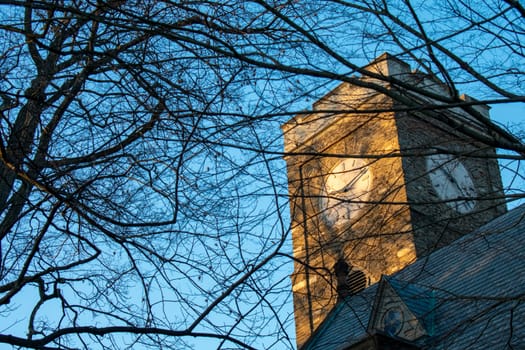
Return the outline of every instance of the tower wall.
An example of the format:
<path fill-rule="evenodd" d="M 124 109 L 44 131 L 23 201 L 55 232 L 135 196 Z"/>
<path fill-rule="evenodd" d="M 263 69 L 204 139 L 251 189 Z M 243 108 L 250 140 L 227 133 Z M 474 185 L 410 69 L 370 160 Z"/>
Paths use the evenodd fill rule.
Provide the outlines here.
<path fill-rule="evenodd" d="M 349 264 L 365 273 L 370 284 L 377 282 L 383 274 L 390 274 L 402 268 L 415 259 L 416 255 L 413 241 L 409 207 L 407 201 L 394 114 L 388 113 L 327 115 L 314 113 L 306 117 L 298 118 L 285 131 L 286 144 L 296 155 L 287 156 L 292 223 L 292 233 L 295 262 L 294 273 L 292 277 L 297 340 L 299 346 L 304 342 L 324 319 L 337 301 L 337 281 L 333 273 L 333 267 L 338 259 L 342 258 Z M 332 226 L 326 219 L 322 201 L 324 181 L 335 165 L 343 159 L 355 157 L 364 159 L 372 175 L 370 195 L 355 219 Z M 375 95 L 357 108 L 381 107 L 389 110 L 389 100 Z M 316 131 L 297 148 L 290 144 L 298 134 L 308 134 L 308 128 Z M 339 99 L 346 88 L 332 95 L 332 101 Z M 317 104 L 318 110 L 325 110 L 328 104 Z"/>

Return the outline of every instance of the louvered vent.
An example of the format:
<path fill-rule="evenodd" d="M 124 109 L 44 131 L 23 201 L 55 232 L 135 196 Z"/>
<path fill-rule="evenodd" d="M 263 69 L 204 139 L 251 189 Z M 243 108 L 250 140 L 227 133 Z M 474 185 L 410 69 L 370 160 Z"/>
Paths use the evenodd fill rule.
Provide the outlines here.
<path fill-rule="evenodd" d="M 337 283 L 337 287 L 338 301 L 344 300 L 347 297 L 358 293 L 364 289 L 369 286 L 369 279 L 365 273 L 357 267 L 349 265 L 343 258 L 340 258 L 334 266 L 334 272 Z"/>
<path fill-rule="evenodd" d="M 368 281 L 366 275 L 360 270 L 353 268 L 348 274 L 346 278 L 346 285 L 350 294 L 352 295 L 358 293 L 366 288 L 368 284 Z"/>

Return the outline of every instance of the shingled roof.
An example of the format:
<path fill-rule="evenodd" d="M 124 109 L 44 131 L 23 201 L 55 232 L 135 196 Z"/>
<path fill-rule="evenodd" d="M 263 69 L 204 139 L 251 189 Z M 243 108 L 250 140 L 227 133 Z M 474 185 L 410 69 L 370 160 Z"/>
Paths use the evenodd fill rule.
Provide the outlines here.
<path fill-rule="evenodd" d="M 410 265 L 387 279 L 409 308 L 419 317 L 423 317 L 422 312 L 428 309 L 428 300 L 423 303 L 417 296 L 431 291 L 433 300 L 432 315 L 421 321 L 432 331 L 411 343 L 425 349 L 525 349 L 525 204 L 512 210 L 449 245 Z M 379 310 L 374 309 L 379 288 L 376 284 L 338 304 L 302 349 L 321 349 L 325 350 L 350 349 L 356 344 L 372 336 L 375 331 L 381 333 L 380 329 L 369 329 L 370 321 Z"/>

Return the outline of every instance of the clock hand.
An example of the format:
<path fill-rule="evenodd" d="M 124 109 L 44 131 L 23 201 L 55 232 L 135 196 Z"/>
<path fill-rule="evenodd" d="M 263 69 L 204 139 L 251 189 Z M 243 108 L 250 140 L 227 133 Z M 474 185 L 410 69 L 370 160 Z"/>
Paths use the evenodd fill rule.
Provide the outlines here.
<path fill-rule="evenodd" d="M 439 171 L 443 173 L 449 182 L 453 183 L 455 184 L 456 182 L 454 178 L 451 174 L 449 170 L 445 169 L 445 165 L 441 165 L 436 169 Z"/>
<path fill-rule="evenodd" d="M 346 185 L 342 188 L 338 190 L 332 191 L 327 194 L 331 195 L 337 195 L 337 194 L 349 192 L 357 181 L 368 171 L 368 168 L 364 167 L 366 168 L 362 168 L 356 176 Z"/>
<path fill-rule="evenodd" d="M 471 195 L 467 192 L 465 190 L 453 177 L 451 180 L 454 184 L 458 191 L 460 195 L 456 199 L 462 198 L 460 199 L 463 199 L 455 202 L 456 208 L 460 208 L 462 207 L 468 210 L 472 209 L 474 206 L 474 201 L 467 199 L 471 197 Z"/>
<path fill-rule="evenodd" d="M 449 170 L 442 168 L 444 167 L 440 167 L 437 169 L 444 173 L 447 178 L 450 182 L 454 184 L 454 185 L 460 193 L 461 197 L 466 198 L 468 197 L 468 195 L 465 191 L 459 184 L 456 179 L 452 175 Z"/>

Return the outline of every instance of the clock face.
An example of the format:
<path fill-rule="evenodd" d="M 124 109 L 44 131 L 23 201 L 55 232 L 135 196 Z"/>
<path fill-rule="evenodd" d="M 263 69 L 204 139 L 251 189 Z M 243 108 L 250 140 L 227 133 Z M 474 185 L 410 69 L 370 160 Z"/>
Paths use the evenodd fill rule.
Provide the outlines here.
<path fill-rule="evenodd" d="M 349 158 L 342 161 L 335 165 L 326 178 L 320 204 L 323 211 L 323 216 L 325 220 L 329 225 L 334 226 L 340 225 L 355 218 L 357 214 L 362 208 L 369 197 L 370 191 L 372 174 L 365 160 L 361 159 Z"/>
<path fill-rule="evenodd" d="M 477 195 L 473 181 L 468 171 L 462 163 L 456 158 L 449 154 L 435 154 L 427 157 L 426 160 L 427 169 L 432 184 L 438 196 L 444 201 L 453 209 L 462 214 L 466 214 L 474 209 L 476 202 L 470 198 L 475 198 Z"/>

